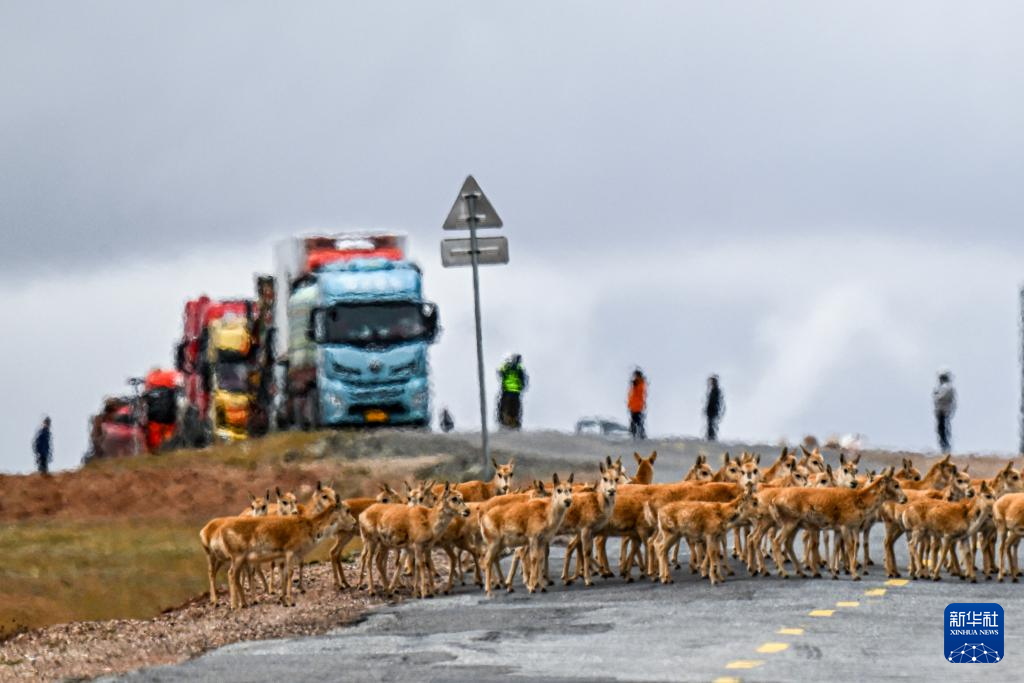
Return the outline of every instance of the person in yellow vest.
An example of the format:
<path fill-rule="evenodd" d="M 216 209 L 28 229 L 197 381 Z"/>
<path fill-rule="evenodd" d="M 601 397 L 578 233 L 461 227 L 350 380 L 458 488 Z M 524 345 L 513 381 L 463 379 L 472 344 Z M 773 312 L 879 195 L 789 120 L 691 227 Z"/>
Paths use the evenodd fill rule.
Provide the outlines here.
<path fill-rule="evenodd" d="M 520 354 L 513 354 L 505 362 L 498 371 L 501 389 L 499 404 L 499 423 L 501 427 L 508 429 L 521 429 L 522 421 L 522 392 L 528 387 L 528 377 L 522 365 L 522 358 Z"/>

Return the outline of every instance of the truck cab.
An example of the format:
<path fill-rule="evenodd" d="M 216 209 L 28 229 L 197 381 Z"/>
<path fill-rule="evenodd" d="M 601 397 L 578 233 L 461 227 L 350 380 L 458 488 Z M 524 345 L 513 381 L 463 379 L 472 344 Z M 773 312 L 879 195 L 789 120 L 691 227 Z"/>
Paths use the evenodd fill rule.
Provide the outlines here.
<path fill-rule="evenodd" d="M 392 243 L 368 240 L 364 250 L 352 248 L 341 238 L 333 248 L 308 251 L 305 273 L 291 283 L 291 293 L 287 300 L 286 406 L 291 422 L 305 426 L 387 424 L 425 426 L 431 421 L 428 349 L 438 333 L 438 308 L 422 297 L 422 274 L 418 266 L 404 258 L 404 250 Z M 332 253 L 338 258 L 323 260 L 324 252 Z"/>
<path fill-rule="evenodd" d="M 212 321 L 208 329 L 207 357 L 210 387 L 210 426 L 214 437 L 220 440 L 233 441 L 245 439 L 248 435 L 248 426 L 250 394 L 250 367 L 249 360 L 251 345 L 248 322 L 245 318 L 229 315 Z"/>

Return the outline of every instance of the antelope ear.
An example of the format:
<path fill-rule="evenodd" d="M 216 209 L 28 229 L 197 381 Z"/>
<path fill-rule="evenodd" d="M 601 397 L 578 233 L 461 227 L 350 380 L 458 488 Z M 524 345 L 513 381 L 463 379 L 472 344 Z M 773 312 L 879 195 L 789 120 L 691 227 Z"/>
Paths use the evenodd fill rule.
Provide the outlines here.
<path fill-rule="evenodd" d="M 962 470 L 965 474 L 969 472 L 970 464 L 971 463 L 967 463 L 963 468 Z"/>
<path fill-rule="evenodd" d="M 491 459 L 492 465 L 497 469 L 499 466 L 495 458 L 492 455 Z"/>
<path fill-rule="evenodd" d="M 277 498 L 281 499 L 280 498 L 282 497 L 282 493 L 279 487 L 275 487 L 275 491 Z"/>
<path fill-rule="evenodd" d="M 265 491 L 265 495 L 264 499 L 265 501 L 269 501 L 270 497 L 271 497 L 269 488 Z"/>
<path fill-rule="evenodd" d="M 652 451 L 651 455 L 648 459 L 649 463 L 653 465 L 657 458 L 657 451 Z"/>
<path fill-rule="evenodd" d="M 780 456 L 779 455 L 780 459 L 786 458 L 788 454 L 788 446 L 783 446 L 782 449 Z"/>
<path fill-rule="evenodd" d="M 829 475 L 830 479 L 833 475 L 833 471 L 830 464 L 826 464 L 826 473 Z"/>
<path fill-rule="evenodd" d="M 643 462 L 643 459 L 638 452 L 634 452 L 634 455 L 635 461 L 639 464 Z"/>
<path fill-rule="evenodd" d="M 319 480 L 317 481 L 316 490 L 318 491 L 322 490 L 323 487 L 321 481 Z"/>
<path fill-rule="evenodd" d="M 855 464 L 859 464 L 861 458 L 861 454 L 858 453 L 851 461 Z"/>
<path fill-rule="evenodd" d="M 445 494 L 449 493 L 450 489 L 450 481 L 445 481 L 444 490 Z"/>
<path fill-rule="evenodd" d="M 412 491 L 412 488 L 407 480 L 403 481 L 403 482 L 408 493 Z"/>
<path fill-rule="evenodd" d="M 606 455 L 606 462 L 607 466 L 611 467 L 612 465 L 612 461 L 610 455 Z"/>
<path fill-rule="evenodd" d="M 247 491 L 248 494 L 251 502 L 255 501 L 256 497 L 250 492 L 252 491 Z"/>
<path fill-rule="evenodd" d="M 574 476 L 574 472 L 571 472 L 567 480 L 567 483 L 571 485 L 573 482 Z"/>
<path fill-rule="evenodd" d="M 805 457 L 810 457 L 811 453 L 802 443 L 800 447 Z"/>
<path fill-rule="evenodd" d="M 845 454 L 841 452 L 840 455 L 840 463 L 842 464 L 846 464 L 846 461 Z"/>
<path fill-rule="evenodd" d="M 761 460 L 761 456 L 759 452 L 755 457 L 754 460 L 755 463 L 759 465 Z"/>
<path fill-rule="evenodd" d="M 731 457 L 729 452 L 725 452 L 724 455 L 724 462 L 725 464 L 729 464 L 731 460 Z"/>
<path fill-rule="evenodd" d="M 606 468 L 604 463 L 603 462 L 599 462 L 599 469 L 602 475 L 606 472 Z"/>
<path fill-rule="evenodd" d="M 514 458 L 509 457 L 511 458 L 509 460 L 506 465 L 506 466 L 510 468 L 510 469 L 514 467 Z"/>
<path fill-rule="evenodd" d="M 555 486 L 557 486 L 560 484 L 560 480 L 557 472 L 556 471 L 553 475 L 552 481 Z"/>

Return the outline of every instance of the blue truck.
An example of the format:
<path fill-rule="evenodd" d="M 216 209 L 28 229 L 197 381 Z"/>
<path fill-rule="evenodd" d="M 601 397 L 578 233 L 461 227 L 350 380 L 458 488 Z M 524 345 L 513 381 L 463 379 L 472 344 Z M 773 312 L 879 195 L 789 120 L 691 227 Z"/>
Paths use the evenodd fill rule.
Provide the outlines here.
<path fill-rule="evenodd" d="M 279 340 L 285 345 L 279 357 L 283 365 L 279 424 L 313 428 L 322 426 L 384 424 L 428 426 L 431 418 L 428 348 L 436 339 L 439 330 L 437 305 L 422 299 L 422 274 L 418 266 L 405 257 L 405 236 L 394 233 L 348 233 L 297 238 L 277 246 L 278 278 L 287 296 L 279 297 Z"/>

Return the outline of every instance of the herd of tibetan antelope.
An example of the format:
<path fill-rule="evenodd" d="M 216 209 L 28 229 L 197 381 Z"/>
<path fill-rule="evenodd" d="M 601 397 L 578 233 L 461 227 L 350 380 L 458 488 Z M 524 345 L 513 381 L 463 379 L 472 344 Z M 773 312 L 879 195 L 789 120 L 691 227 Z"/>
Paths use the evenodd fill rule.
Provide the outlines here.
<path fill-rule="evenodd" d="M 1018 545 L 1024 534 L 1024 482 L 1011 461 L 991 479 L 977 479 L 945 457 L 933 463 L 924 475 L 906 458 L 900 468 L 858 473 L 859 458 L 842 455 L 835 470 L 817 449 L 800 454 L 784 448 L 773 464 L 762 469 L 759 454 L 726 455 L 716 472 L 701 454 L 681 482 L 653 483 L 656 452 L 645 458 L 636 453 L 637 471 L 629 477 L 620 459 L 600 461 L 597 481 L 575 482 L 572 474 L 518 489 L 513 488 L 514 463 L 497 464 L 492 481 L 405 484 L 405 496 L 382 483 L 378 497 L 341 500 L 332 488 L 318 482 L 312 499 L 303 506 L 291 492 L 252 498 L 250 507 L 237 516 L 212 519 L 199 533 L 207 557 L 211 604 L 217 604 L 216 576 L 227 564 L 230 607 L 241 608 L 259 580 L 264 592 L 279 591 L 282 603 L 293 606 L 293 572 L 298 567 L 298 589 L 303 590 L 302 559 L 319 544 L 331 538 L 330 559 L 337 588 L 351 588 L 342 569 L 342 550 L 358 535 L 362 540 L 358 585 L 377 595 L 379 587 L 388 596 L 408 580 L 412 594 L 429 598 L 435 589 L 434 549 L 447 554 L 448 576 L 442 591 L 449 593 L 471 563 L 477 582 L 491 595 L 496 583 L 511 591 L 519 567 L 529 593 L 549 586 L 548 557 L 550 544 L 557 536 L 568 540 L 561 578 L 567 586 L 579 577 L 589 587 L 595 574 L 612 577 L 605 546 L 608 537 L 621 538 L 619 574 L 632 582 L 634 568 L 652 579 L 671 584 L 681 541 L 689 546 L 689 569 L 717 585 L 734 572 L 726 558 L 732 529 L 732 557 L 743 561 L 750 575 L 769 574 L 765 558 L 770 552 L 779 576 L 788 578 L 787 563 L 797 575 L 819 577 L 824 567 L 835 580 L 842 571 L 859 581 L 859 569 L 872 564 L 868 534 L 877 521 L 885 525 L 884 562 L 888 577 L 899 577 L 893 544 L 905 534 L 909 550 L 909 576 L 939 580 L 942 571 L 976 582 L 975 557 L 980 554 L 982 573 L 1018 581 Z M 499 560 L 512 552 L 511 567 L 504 575 Z M 799 534 L 803 553 L 799 557 L 793 547 Z"/>

